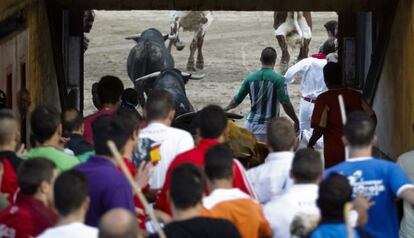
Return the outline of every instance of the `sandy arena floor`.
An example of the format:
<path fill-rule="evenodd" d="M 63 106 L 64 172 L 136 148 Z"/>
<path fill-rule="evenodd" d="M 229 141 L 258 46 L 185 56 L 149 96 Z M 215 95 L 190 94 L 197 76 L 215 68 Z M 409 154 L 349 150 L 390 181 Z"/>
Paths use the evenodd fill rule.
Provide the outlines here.
<path fill-rule="evenodd" d="M 210 104 L 225 106 L 237 92 L 244 76 L 260 67 L 259 59 L 261 50 L 265 47 L 272 46 L 278 50 L 278 56 L 280 56 L 280 51 L 273 33 L 273 12 L 213 12 L 215 18 L 206 35 L 204 47 L 205 69 L 199 72 L 207 75 L 202 81 L 190 81 L 186 88 L 188 96 L 196 110 Z M 168 11 L 97 11 L 93 28 L 90 34 L 90 44 L 85 56 L 85 115 L 89 114 L 95 110 L 93 106 L 90 92 L 92 83 L 99 81 L 100 77 L 109 74 L 119 76 L 124 83 L 125 87 L 134 87 L 128 77 L 126 69 L 126 62 L 129 51 L 133 46 L 133 42 L 125 40 L 126 36 L 139 33 L 148 28 L 154 27 L 167 34 L 169 30 L 169 22 Z M 315 53 L 326 38 L 326 33 L 323 27 L 324 22 L 338 18 L 336 13 L 331 12 L 313 13 L 313 37 L 309 53 Z M 177 68 L 184 71 L 189 53 L 189 46 L 193 33 L 185 32 L 180 36 L 187 45 L 183 51 L 179 52 L 174 49 L 173 53 Z M 296 83 L 288 86 L 290 96 L 296 110 L 299 110 L 300 84 Z M 246 116 L 249 110 L 249 101 L 247 97 L 242 104 L 233 111 Z M 298 50 L 290 51 L 292 60 L 296 59 Z"/>

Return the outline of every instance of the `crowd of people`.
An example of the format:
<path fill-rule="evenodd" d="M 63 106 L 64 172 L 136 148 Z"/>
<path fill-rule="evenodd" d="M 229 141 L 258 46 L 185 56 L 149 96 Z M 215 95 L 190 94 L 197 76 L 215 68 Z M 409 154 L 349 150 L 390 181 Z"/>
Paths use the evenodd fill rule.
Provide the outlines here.
<path fill-rule="evenodd" d="M 143 116 L 136 110 L 138 93 L 132 88 L 125 89 L 120 79 L 114 76 L 105 76 L 93 87 L 94 103 L 98 110 L 85 118 L 76 108 L 59 111 L 49 105 L 39 105 L 30 113 L 31 142 L 30 151 L 21 150 L 20 121 L 10 109 L 0 109 L 0 237 L 9 238 L 49 237 L 116 238 L 141 238 L 145 237 L 190 238 L 226 237 L 233 238 L 275 238 L 306 237 L 313 238 L 370 237 L 379 238 L 414 237 L 414 186 L 406 173 L 412 176 L 411 152 L 403 155 L 398 164 L 373 157 L 372 151 L 376 141 L 376 117 L 359 92 L 342 85 L 341 68 L 335 55 L 335 21 L 325 25 L 331 36 L 321 48 L 320 52 L 295 64 L 283 76 L 275 72 L 276 52 L 271 46 L 264 49 L 261 56 L 263 68 L 245 78 L 238 93 L 225 108 L 211 104 L 197 112 L 192 124 L 196 127 L 196 135 L 172 126 L 175 117 L 174 98 L 167 90 L 155 89 L 147 96 Z M 247 118 L 246 126 L 257 139 L 266 144 L 268 154 L 261 165 L 250 168 L 243 167 L 228 144 L 229 122 L 225 112 L 239 105 L 248 94 L 251 101 L 251 111 Z M 287 94 L 287 83 L 293 81 L 298 74 L 303 76 L 299 120 Z M 401 225 L 397 214 L 396 199 L 404 200 L 404 218 Z M 338 95 L 342 95 L 347 115 L 346 124 L 342 120 Z M 146 197 L 144 202 L 133 190 L 132 181 Z M 290 118 L 280 116 L 279 107 L 280 103 Z M 108 146 L 108 142 L 113 142 L 122 159 Z M 324 157 L 315 146 L 318 142 L 323 151 Z M 127 179 L 126 173 L 133 175 L 133 181 Z M 146 205 L 146 200 L 151 204 L 150 210 Z M 307 139 L 305 146 L 299 142 Z M 125 165 L 128 171 L 120 169 Z"/>

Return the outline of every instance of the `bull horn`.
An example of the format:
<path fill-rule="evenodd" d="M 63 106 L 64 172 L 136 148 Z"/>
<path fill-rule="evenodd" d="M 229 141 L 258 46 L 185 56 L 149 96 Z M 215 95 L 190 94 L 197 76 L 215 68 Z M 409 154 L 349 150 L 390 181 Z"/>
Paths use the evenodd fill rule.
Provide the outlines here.
<path fill-rule="evenodd" d="M 205 74 L 199 75 L 195 75 L 185 72 L 181 72 L 182 76 L 185 77 L 189 77 L 191 79 L 196 80 L 200 80 L 204 78 L 205 76 Z"/>
<path fill-rule="evenodd" d="M 150 78 L 157 77 L 160 75 L 161 71 L 157 71 L 157 72 L 152 73 L 141 77 L 136 79 L 135 78 L 135 82 L 136 82 Z"/>
<path fill-rule="evenodd" d="M 125 37 L 126 40 L 138 40 L 136 39 L 140 38 L 140 34 L 136 34 L 138 35 L 133 35 Z"/>

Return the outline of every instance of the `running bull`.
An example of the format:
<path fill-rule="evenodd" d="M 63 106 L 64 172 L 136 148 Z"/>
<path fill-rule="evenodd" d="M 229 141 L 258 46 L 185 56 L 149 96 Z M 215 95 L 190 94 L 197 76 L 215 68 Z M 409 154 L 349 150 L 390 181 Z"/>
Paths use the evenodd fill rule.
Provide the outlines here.
<path fill-rule="evenodd" d="M 170 52 L 173 45 L 180 51 L 186 46 L 181 42 L 179 36 L 179 31 L 181 27 L 185 31 L 189 31 L 194 32 L 193 40 L 190 46 L 190 55 L 188 59 L 187 66 L 187 70 L 196 71 L 196 69 L 204 69 L 204 59 L 202 50 L 205 36 L 207 29 L 210 25 L 214 19 L 212 13 L 209 11 L 170 11 L 170 23 L 171 29 L 169 37 L 170 40 L 168 48 Z M 197 51 L 197 59 L 196 64 L 194 58 Z"/>
<path fill-rule="evenodd" d="M 285 12 L 287 11 L 280 11 L 278 12 L 274 12 L 274 25 L 275 33 L 277 40 L 282 52 L 280 67 L 283 73 L 287 70 L 290 59 L 290 56 L 288 50 L 288 43 L 294 49 L 298 44 L 300 48 L 299 56 L 297 60 L 299 61 L 304 58 L 308 58 L 309 46 L 312 36 L 312 21 L 311 12 L 293 11 Z"/>
<path fill-rule="evenodd" d="M 200 79 L 204 76 L 196 76 L 176 70 L 174 60 L 170 53 L 167 49 L 164 42 L 168 39 L 168 35 L 163 36 L 157 29 L 151 28 L 144 31 L 141 35 L 128 37 L 126 38 L 136 40 L 135 46 L 130 51 L 127 61 L 127 69 L 129 77 L 133 81 L 139 96 L 139 103 L 143 108 L 145 104 L 145 95 L 148 95 L 151 90 L 155 88 L 161 88 L 169 91 L 176 97 L 176 111 L 177 115 L 193 111 L 193 108 L 186 95 L 184 84 L 190 79 Z"/>

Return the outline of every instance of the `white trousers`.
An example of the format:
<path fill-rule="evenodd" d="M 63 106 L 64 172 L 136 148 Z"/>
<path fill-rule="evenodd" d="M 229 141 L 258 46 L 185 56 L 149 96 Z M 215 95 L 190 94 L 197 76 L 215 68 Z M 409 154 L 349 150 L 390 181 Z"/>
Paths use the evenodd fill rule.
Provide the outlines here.
<path fill-rule="evenodd" d="M 314 108 L 314 103 L 309 102 L 305 100 L 302 97 L 300 104 L 299 114 L 300 126 L 301 135 L 300 136 L 300 148 L 302 148 L 306 147 L 313 132 L 313 130 L 311 127 L 311 121 L 312 115 Z M 321 137 L 317 142 L 315 146 L 315 149 L 322 149 L 323 147 L 323 137 Z"/>

